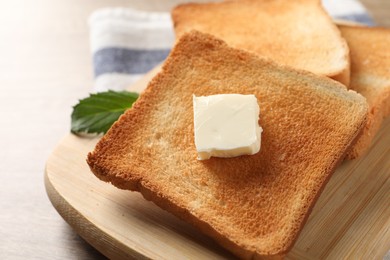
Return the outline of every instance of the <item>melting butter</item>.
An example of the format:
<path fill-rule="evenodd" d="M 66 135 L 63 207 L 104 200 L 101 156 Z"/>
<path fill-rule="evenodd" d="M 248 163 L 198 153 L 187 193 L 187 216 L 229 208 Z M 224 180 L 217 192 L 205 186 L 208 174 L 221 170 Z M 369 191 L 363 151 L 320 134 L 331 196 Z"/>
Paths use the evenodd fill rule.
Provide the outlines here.
<path fill-rule="evenodd" d="M 217 94 L 219 95 L 203 96 L 197 97 L 193 95 L 194 125 L 195 144 L 197 151 L 199 160 L 209 159 L 211 157 L 234 157 L 242 155 L 252 155 L 259 152 L 261 144 L 261 135 L 262 129 L 258 124 L 260 110 L 256 96 L 252 95 L 230 94 Z"/>

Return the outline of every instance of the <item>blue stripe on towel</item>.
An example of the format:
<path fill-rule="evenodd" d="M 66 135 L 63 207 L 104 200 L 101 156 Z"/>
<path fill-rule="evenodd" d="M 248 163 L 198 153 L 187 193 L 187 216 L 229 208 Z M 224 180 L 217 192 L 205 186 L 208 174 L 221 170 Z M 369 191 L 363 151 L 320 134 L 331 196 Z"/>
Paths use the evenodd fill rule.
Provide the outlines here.
<path fill-rule="evenodd" d="M 370 26 L 374 26 L 375 24 L 371 17 L 366 13 L 362 13 L 360 14 L 356 14 L 344 15 L 334 16 L 334 18 L 345 20 L 353 22 L 356 22 Z"/>
<path fill-rule="evenodd" d="M 152 69 L 157 65 L 163 61 L 169 55 L 170 49 L 141 50 L 128 49 L 124 48 L 117 48 L 113 47 L 111 48 L 105 48 L 98 51 L 93 55 L 94 71 L 96 77 L 103 74 L 110 73 L 138 74 L 146 73 Z"/>

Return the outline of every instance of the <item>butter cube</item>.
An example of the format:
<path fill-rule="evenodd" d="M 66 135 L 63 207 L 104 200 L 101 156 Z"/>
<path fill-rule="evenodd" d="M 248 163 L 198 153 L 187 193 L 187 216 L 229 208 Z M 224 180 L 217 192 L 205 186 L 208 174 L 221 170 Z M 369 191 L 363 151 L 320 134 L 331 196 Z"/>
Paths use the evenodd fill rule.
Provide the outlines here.
<path fill-rule="evenodd" d="M 229 94 L 217 94 L 219 95 L 203 96 L 197 97 L 193 95 L 194 125 L 195 144 L 197 151 L 199 160 L 209 159 L 211 156 L 216 157 L 234 157 L 242 155 L 252 155 L 259 152 L 261 144 L 261 135 L 262 129 L 258 124 L 260 110 L 257 99 L 254 95 Z"/>

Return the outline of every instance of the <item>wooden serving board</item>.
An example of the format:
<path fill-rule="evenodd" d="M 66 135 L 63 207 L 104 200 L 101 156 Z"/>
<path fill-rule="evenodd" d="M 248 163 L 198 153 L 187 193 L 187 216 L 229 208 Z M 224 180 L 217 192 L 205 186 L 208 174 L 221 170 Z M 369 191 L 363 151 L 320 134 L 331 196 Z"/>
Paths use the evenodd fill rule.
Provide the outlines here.
<path fill-rule="evenodd" d="M 213 259 L 234 258 L 234 256 L 192 227 L 146 200 L 137 192 L 120 190 L 109 184 L 98 180 L 90 171 L 86 163 L 86 154 L 93 149 L 99 138 L 80 137 L 70 134 L 60 142 L 47 161 L 45 176 L 45 182 L 47 193 L 53 205 L 62 217 L 74 228 L 76 232 L 103 254 L 110 258 L 121 259 L 127 258 L 178 259 Z M 353 161 L 347 161 L 338 167 L 316 204 L 310 217 L 291 252 L 287 255 L 286 259 L 382 259 L 390 247 L 390 118 L 388 118 L 375 138 L 372 148 L 364 157 Z M 130 89 L 139 91 L 144 88 L 151 77 L 157 71 L 153 71 Z"/>

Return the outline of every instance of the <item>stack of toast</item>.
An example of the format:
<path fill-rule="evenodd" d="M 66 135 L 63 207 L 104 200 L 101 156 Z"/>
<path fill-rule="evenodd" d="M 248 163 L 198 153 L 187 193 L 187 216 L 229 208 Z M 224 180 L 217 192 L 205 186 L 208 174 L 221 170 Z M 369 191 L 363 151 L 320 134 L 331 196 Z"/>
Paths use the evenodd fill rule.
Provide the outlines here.
<path fill-rule="evenodd" d="M 390 84 L 390 30 L 334 24 L 317 0 L 296 0 L 292 1 L 270 0 L 244 0 L 207 4 L 184 4 L 173 10 L 172 15 L 178 39 L 175 46 L 157 76 L 153 78 L 132 108 L 125 112 L 88 155 L 87 161 L 93 173 L 100 179 L 121 188 L 141 192 L 145 198 L 190 223 L 242 259 L 280 258 L 291 249 L 321 192 L 337 166 L 345 157 L 352 158 L 363 155 L 384 118 L 389 114 Z M 248 155 L 231 158 L 213 158 L 202 161 L 197 160 L 194 135 L 192 97 L 227 93 L 250 94 L 256 95 L 261 111 L 260 124 L 263 129 L 260 153 Z M 287 26 L 285 21 L 293 21 Z"/>
<path fill-rule="evenodd" d="M 347 158 L 352 159 L 362 156 L 367 152 L 376 134 L 379 130 L 382 123 L 386 117 L 390 115 L 390 29 L 382 28 L 371 28 L 359 26 L 338 25 L 342 35 L 347 41 L 350 50 L 351 64 L 351 79 L 349 88 L 357 92 L 366 98 L 369 108 L 368 120 L 359 138 L 356 143 L 347 154 Z"/>

